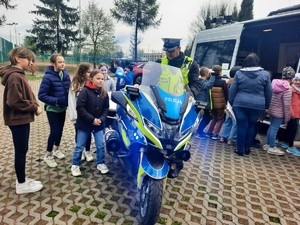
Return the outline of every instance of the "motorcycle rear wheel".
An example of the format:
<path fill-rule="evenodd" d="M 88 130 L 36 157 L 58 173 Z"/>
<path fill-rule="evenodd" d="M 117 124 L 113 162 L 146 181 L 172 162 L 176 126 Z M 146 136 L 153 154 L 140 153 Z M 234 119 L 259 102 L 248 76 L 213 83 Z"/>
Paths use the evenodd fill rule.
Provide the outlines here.
<path fill-rule="evenodd" d="M 141 224 L 146 225 L 154 225 L 157 221 L 159 216 L 162 203 L 163 191 L 163 179 L 157 180 L 154 179 L 150 177 L 146 177 L 143 181 L 140 192 L 140 206 Z"/>

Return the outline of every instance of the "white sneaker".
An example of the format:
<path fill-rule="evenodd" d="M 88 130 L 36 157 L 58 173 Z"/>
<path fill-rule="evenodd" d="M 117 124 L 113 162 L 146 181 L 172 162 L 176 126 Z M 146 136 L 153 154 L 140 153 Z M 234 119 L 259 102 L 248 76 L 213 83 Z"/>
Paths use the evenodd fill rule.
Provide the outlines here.
<path fill-rule="evenodd" d="M 83 153 L 85 156 L 87 162 L 89 162 L 93 160 L 93 155 L 92 157 L 91 151 L 84 151 Z"/>
<path fill-rule="evenodd" d="M 33 182 L 41 184 L 41 181 L 38 181 L 31 178 L 26 177 L 25 180 L 31 182 Z M 18 181 L 16 178 L 16 183 L 18 183 Z"/>
<path fill-rule="evenodd" d="M 53 150 L 53 155 L 57 157 L 59 159 L 61 159 L 65 157 L 65 155 L 59 150 Z"/>
<path fill-rule="evenodd" d="M 80 167 L 76 165 L 72 165 L 71 168 L 71 170 L 72 176 L 78 177 L 76 176 L 81 176 L 81 174 Z"/>
<path fill-rule="evenodd" d="M 267 153 L 275 155 L 284 155 L 285 153 L 285 152 L 281 150 L 276 147 L 272 148 L 269 148 L 267 151 Z"/>
<path fill-rule="evenodd" d="M 57 164 L 54 159 L 53 155 L 49 156 L 50 155 L 45 155 L 44 160 L 47 164 L 48 166 L 54 168 L 52 167 L 57 167 Z"/>
<path fill-rule="evenodd" d="M 20 184 L 17 181 L 16 184 L 16 193 L 18 194 L 22 194 L 35 192 L 40 191 L 43 187 L 44 186 L 40 183 L 27 180 L 25 182 Z"/>
<path fill-rule="evenodd" d="M 97 165 L 97 169 L 102 173 L 100 174 L 105 174 L 109 172 L 109 170 L 105 164 L 103 163 Z"/>
<path fill-rule="evenodd" d="M 268 144 L 266 144 L 262 146 L 263 150 L 267 151 L 270 147 Z"/>

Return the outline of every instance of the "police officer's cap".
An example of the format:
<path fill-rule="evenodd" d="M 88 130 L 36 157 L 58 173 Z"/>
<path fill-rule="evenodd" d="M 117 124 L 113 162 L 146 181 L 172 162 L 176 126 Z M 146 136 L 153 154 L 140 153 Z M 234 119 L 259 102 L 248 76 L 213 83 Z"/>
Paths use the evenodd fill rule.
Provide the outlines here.
<path fill-rule="evenodd" d="M 162 38 L 163 42 L 164 42 L 163 46 L 163 50 L 166 51 L 174 51 L 176 48 L 180 46 L 180 40 L 182 39 L 174 38 Z"/>

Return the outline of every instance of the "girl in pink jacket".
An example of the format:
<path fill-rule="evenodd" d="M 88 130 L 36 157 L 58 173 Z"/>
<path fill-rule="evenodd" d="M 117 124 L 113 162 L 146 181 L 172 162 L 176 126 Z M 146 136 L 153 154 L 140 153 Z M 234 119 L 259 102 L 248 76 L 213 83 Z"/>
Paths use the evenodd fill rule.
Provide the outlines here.
<path fill-rule="evenodd" d="M 290 119 L 290 106 L 291 102 L 292 90 L 290 84 L 295 75 L 294 71 L 291 67 L 287 67 L 283 69 L 282 75 L 282 79 L 274 79 L 272 82 L 272 99 L 268 111 L 270 119 L 270 125 L 267 134 L 267 143 L 263 147 L 269 154 L 280 155 L 284 155 L 285 152 L 275 146 L 275 142 L 277 133 L 282 122 L 287 123 Z"/>

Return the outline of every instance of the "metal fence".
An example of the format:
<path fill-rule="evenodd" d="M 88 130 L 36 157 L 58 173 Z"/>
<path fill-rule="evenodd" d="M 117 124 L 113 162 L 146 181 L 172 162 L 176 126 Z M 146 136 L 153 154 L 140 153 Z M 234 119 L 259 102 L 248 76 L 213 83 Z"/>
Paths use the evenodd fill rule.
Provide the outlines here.
<path fill-rule="evenodd" d="M 10 51 L 14 46 L 14 44 L 8 41 L 3 38 L 0 37 L 0 63 L 3 63 L 9 60 L 8 55 L 8 54 Z"/>

